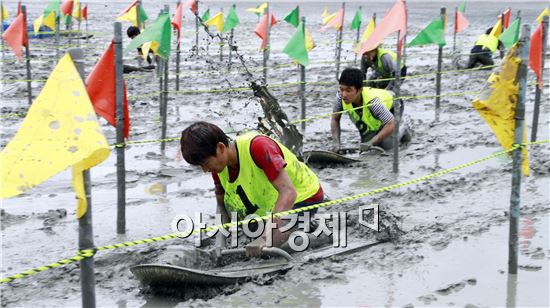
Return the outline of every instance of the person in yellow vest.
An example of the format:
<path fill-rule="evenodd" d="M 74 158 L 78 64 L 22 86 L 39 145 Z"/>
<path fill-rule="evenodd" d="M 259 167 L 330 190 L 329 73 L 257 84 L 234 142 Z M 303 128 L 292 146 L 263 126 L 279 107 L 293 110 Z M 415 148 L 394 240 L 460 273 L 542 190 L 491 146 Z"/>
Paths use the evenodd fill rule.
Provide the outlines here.
<path fill-rule="evenodd" d="M 324 192 L 316 175 L 287 148 L 277 141 L 267 136 L 254 133 L 248 133 L 238 136 L 232 142 L 223 131 L 216 125 L 203 121 L 194 123 L 183 130 L 180 143 L 183 158 L 191 165 L 200 166 L 204 172 L 211 172 L 215 185 L 215 192 L 217 204 L 216 212 L 221 215 L 223 224 L 230 221 L 231 213 L 235 212 L 240 220 L 251 214 L 263 216 L 270 212 L 275 213 L 303 207 L 319 203 L 324 200 Z M 245 247 L 248 256 L 260 256 L 262 248 L 266 246 L 266 237 L 265 233 Z M 273 219 L 278 228 L 273 230 L 272 242 L 273 246 L 279 246 L 287 240 L 291 232 L 280 232 L 279 228 L 285 224 L 279 219 Z M 316 209 L 311 209 L 309 214 L 315 214 Z M 222 246 L 226 242 L 217 240 Z"/>
<path fill-rule="evenodd" d="M 469 62 L 468 63 L 467 68 L 471 69 L 475 67 L 480 64 L 483 66 L 490 66 L 494 65 L 492 54 L 499 48 L 501 60 L 504 56 L 504 46 L 502 42 L 495 36 L 490 34 L 493 28 L 487 29 L 485 33 L 478 38 L 470 52 Z"/>
<path fill-rule="evenodd" d="M 385 49 L 379 46 L 364 53 L 361 59 L 361 69 L 367 81 L 366 86 L 390 90 L 393 90 L 395 85 L 395 81 L 390 79 L 396 76 L 397 68 L 397 56 L 395 52 Z M 401 72 L 400 76 L 405 77 L 407 72 L 407 68 L 404 64 L 404 61 L 401 61 L 400 66 Z M 373 71 L 367 77 L 367 74 L 369 67 Z"/>
<path fill-rule="evenodd" d="M 333 113 L 331 123 L 331 131 L 333 143 L 332 151 L 337 152 L 340 150 L 340 121 L 343 111 L 348 114 L 350 119 L 356 126 L 360 134 L 361 140 L 360 148 L 363 152 L 373 146 L 378 146 L 386 150 L 393 148 L 393 133 L 396 126 L 396 122 L 394 117 L 393 98 L 393 93 L 387 90 L 365 87 L 363 86 L 364 76 L 361 70 L 354 68 L 347 68 L 342 71 L 339 80 L 339 91 L 333 109 Z M 399 141 L 410 141 L 410 134 L 405 125 L 400 125 L 399 135 Z M 404 108 L 400 108 L 400 113 L 402 116 Z"/>

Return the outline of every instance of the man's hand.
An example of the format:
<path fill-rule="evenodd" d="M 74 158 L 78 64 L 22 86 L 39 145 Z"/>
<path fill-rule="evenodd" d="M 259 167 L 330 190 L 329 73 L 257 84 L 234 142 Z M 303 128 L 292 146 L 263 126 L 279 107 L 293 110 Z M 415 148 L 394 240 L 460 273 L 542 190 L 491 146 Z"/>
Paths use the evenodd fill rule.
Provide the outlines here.
<path fill-rule="evenodd" d="M 368 141 L 363 143 L 362 142 L 359 146 L 360 151 L 363 152 L 367 151 L 368 150 L 374 146 L 373 141 L 371 140 Z"/>
<path fill-rule="evenodd" d="M 246 256 L 249 257 L 260 257 L 262 253 L 262 248 L 266 247 L 266 243 L 265 239 L 261 236 L 247 245 L 246 246 Z"/>

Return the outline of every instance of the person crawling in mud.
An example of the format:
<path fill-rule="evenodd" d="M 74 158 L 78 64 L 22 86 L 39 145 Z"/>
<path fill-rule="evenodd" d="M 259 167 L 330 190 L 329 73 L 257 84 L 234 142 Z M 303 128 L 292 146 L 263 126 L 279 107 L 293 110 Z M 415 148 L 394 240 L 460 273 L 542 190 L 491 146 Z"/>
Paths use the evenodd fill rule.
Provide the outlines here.
<path fill-rule="evenodd" d="M 393 90 L 395 86 L 395 79 L 393 79 L 397 71 L 397 54 L 378 45 L 377 47 L 367 51 L 362 55 L 361 62 L 361 69 L 366 79 L 366 86 L 389 90 Z M 400 76 L 405 77 L 407 73 L 407 68 L 404 63 L 404 61 L 401 61 L 400 66 Z M 367 72 L 369 68 L 373 71 L 367 76 Z"/>
<path fill-rule="evenodd" d="M 341 111 L 346 111 L 350 118 L 357 128 L 360 134 L 361 139 L 360 150 L 365 151 L 374 146 L 382 147 L 385 151 L 393 148 L 393 133 L 395 129 L 396 122 L 394 118 L 393 97 L 393 93 L 387 90 L 363 87 L 364 75 L 362 71 L 356 68 L 348 67 L 342 71 L 339 80 L 339 89 L 336 100 L 334 104 L 331 122 L 331 131 L 333 143 L 332 152 L 338 152 L 341 146 L 340 139 L 341 132 L 340 127 Z M 407 127 L 403 126 L 400 130 L 400 141 L 408 141 L 410 137 Z M 403 108 L 399 111 L 402 115 Z"/>
<path fill-rule="evenodd" d="M 504 56 L 504 46 L 502 42 L 495 36 L 491 34 L 493 27 L 491 27 L 486 30 L 485 34 L 479 36 L 470 52 L 469 61 L 467 67 L 469 69 L 474 68 L 479 65 L 484 66 L 490 66 L 494 65 L 492 54 L 498 49 L 500 53 L 501 60 Z M 485 69 L 493 69 L 489 67 Z"/>
<path fill-rule="evenodd" d="M 201 121 L 192 124 L 183 131 L 180 140 L 182 156 L 189 164 L 201 167 L 204 172 L 211 172 L 215 186 L 215 191 L 217 206 L 216 212 L 221 215 L 223 223 L 230 222 L 230 212 L 236 212 L 239 219 L 243 219 L 246 215 L 255 214 L 262 216 L 270 212 L 275 213 L 295 209 L 322 202 L 324 198 L 324 192 L 316 175 L 287 148 L 277 141 L 267 136 L 254 133 L 248 133 L 238 136 L 233 141 L 216 125 Z M 266 246 L 266 235 L 264 230 L 264 234 L 253 241 L 246 246 L 246 255 L 252 257 L 257 257 L 261 255 L 262 248 Z M 283 220 L 274 218 L 273 222 L 278 226 L 273 231 L 272 244 L 276 247 L 280 246 L 289 238 L 291 231 L 282 232 L 278 231 L 284 224 Z M 309 211 L 311 215 L 315 214 L 316 208 Z M 225 241 L 216 240 L 225 247 Z"/>
<path fill-rule="evenodd" d="M 133 39 L 139 35 L 140 35 L 140 29 L 136 26 L 130 26 L 127 30 L 127 36 L 131 39 Z M 152 65 L 153 61 L 151 54 L 153 54 L 153 53 L 150 49 L 146 60 L 149 65 Z M 137 48 L 138 53 L 140 58 L 140 60 L 143 55 L 143 52 L 141 48 Z"/>

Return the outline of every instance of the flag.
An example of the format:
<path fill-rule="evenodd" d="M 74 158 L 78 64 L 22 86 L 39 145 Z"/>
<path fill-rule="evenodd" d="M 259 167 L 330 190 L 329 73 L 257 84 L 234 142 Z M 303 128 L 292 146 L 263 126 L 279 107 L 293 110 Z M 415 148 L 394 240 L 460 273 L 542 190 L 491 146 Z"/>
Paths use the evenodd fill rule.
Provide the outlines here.
<path fill-rule="evenodd" d="M 506 29 L 508 28 L 510 19 L 511 17 L 511 10 L 509 7 L 508 9 L 504 11 L 502 15 L 504 16 L 504 20 L 502 21 L 503 25 L 503 28 Z"/>
<path fill-rule="evenodd" d="M 34 33 L 38 33 L 41 26 L 44 25 L 51 29 L 52 31 L 56 31 L 56 16 L 59 15 L 60 7 L 60 0 L 52 0 L 47 6 L 42 15 L 38 16 L 34 23 Z"/>
<path fill-rule="evenodd" d="M 17 12 L 16 16 L 20 14 L 18 13 L 21 13 L 21 1 L 18 1 Z"/>
<path fill-rule="evenodd" d="M 494 37 L 499 38 L 502 33 L 502 22 L 499 18 L 495 25 L 492 29 L 489 35 L 496 36 Z"/>
<path fill-rule="evenodd" d="M 170 39 L 171 41 L 171 25 L 169 16 L 166 12 L 158 16 L 156 20 L 152 23 L 139 35 L 133 39 L 125 49 L 124 52 L 126 54 L 131 50 L 135 49 L 148 42 L 156 42 L 156 44 L 152 44 L 152 49 L 156 55 L 157 55 L 166 60 L 169 55 L 171 48 Z"/>
<path fill-rule="evenodd" d="M 542 58 L 543 36 L 543 25 L 541 22 L 535 30 L 531 36 L 530 48 L 529 55 L 529 66 L 533 71 L 538 78 L 538 86 L 542 91 Z"/>
<path fill-rule="evenodd" d="M 255 8 L 249 8 L 245 11 L 255 13 L 257 15 L 262 15 L 267 7 L 268 7 L 268 2 L 265 2 Z"/>
<path fill-rule="evenodd" d="M 180 43 L 181 33 L 181 27 L 183 11 L 183 4 L 181 3 L 180 2 L 176 9 L 173 17 L 171 21 L 172 26 L 177 30 L 178 35 L 177 40 L 178 44 Z"/>
<path fill-rule="evenodd" d="M 342 28 L 343 23 L 344 19 L 344 10 L 345 9 L 341 8 L 335 14 L 321 29 L 321 31 L 325 31 L 331 27 L 333 27 L 340 31 Z M 325 18 L 329 18 L 331 16 L 329 16 Z"/>
<path fill-rule="evenodd" d="M 222 32 L 226 32 L 230 31 L 236 27 L 240 22 L 238 16 L 237 16 L 235 7 L 232 6 L 229 10 L 227 17 L 223 26 Z"/>
<path fill-rule="evenodd" d="M 210 12 L 209 7 L 203 14 L 201 18 L 204 21 L 208 20 L 210 17 Z"/>
<path fill-rule="evenodd" d="M 519 18 L 512 22 L 512 23 L 502 34 L 499 39 L 507 49 L 508 49 L 519 40 L 520 28 L 520 20 Z"/>
<path fill-rule="evenodd" d="M 263 15 L 260 21 L 256 27 L 255 30 L 256 35 L 262 39 L 262 43 L 260 49 L 264 49 L 265 46 L 267 42 L 268 22 L 267 23 L 268 18 L 268 14 L 263 14 Z M 271 21 L 270 26 L 274 26 L 277 22 L 277 21 L 274 15 L 272 13 L 271 17 Z"/>
<path fill-rule="evenodd" d="M 72 15 L 76 20 L 81 21 L 82 19 L 82 12 L 81 5 L 78 0 L 75 0 L 74 5 L 74 10 L 72 14 Z"/>
<path fill-rule="evenodd" d="M 459 9 L 456 13 L 455 18 L 455 33 L 458 33 L 462 31 L 467 27 L 469 23 L 468 21 L 460 10 Z"/>
<path fill-rule="evenodd" d="M 487 83 L 479 97 L 475 99 L 472 103 L 474 107 L 480 114 L 491 128 L 502 146 L 506 150 L 510 149 L 514 142 L 515 115 L 519 89 L 519 84 L 517 78 L 517 73 L 521 60 L 519 53 L 518 45 L 514 45 L 509 51 L 503 61 L 501 67 L 498 72 L 492 74 L 489 78 Z M 529 168 L 527 148 L 523 147 L 523 154 L 522 171 L 526 177 L 529 173 Z M 523 138 L 526 142 L 526 132 L 524 127 Z"/>
<path fill-rule="evenodd" d="M 216 26 L 217 29 L 220 33 L 223 29 L 223 20 L 224 16 L 223 12 L 220 12 L 218 13 L 209 19 L 205 22 L 205 25 L 210 26 Z"/>
<path fill-rule="evenodd" d="M 27 34 L 25 21 L 24 16 L 21 12 L 10 25 L 3 33 L 2 37 L 6 42 L 12 49 L 19 60 L 22 61 L 22 47 L 27 45 Z"/>
<path fill-rule="evenodd" d="M 8 11 L 6 9 L 2 1 L 0 8 L 2 12 L 1 11 L 2 20 L 6 21 L 9 17 Z"/>
<path fill-rule="evenodd" d="M 114 44 L 111 43 L 86 80 L 86 86 L 87 92 L 96 113 L 102 117 L 115 128 L 116 126 L 116 88 L 115 61 Z M 123 95 L 124 117 L 124 137 L 128 139 L 130 125 L 126 89 L 126 84 L 123 82 Z"/>
<path fill-rule="evenodd" d="M 299 10 L 299 6 L 295 6 L 297 7 L 291 11 L 284 19 L 287 22 L 295 27 L 295 28 L 298 27 L 298 26 L 300 22 Z"/>
<path fill-rule="evenodd" d="M 309 52 L 316 46 L 310 33 L 307 29 L 307 28 L 304 27 L 305 35 L 305 42 L 307 51 Z"/>
<path fill-rule="evenodd" d="M 322 13 L 322 16 L 323 18 L 329 16 L 328 9 L 327 7 L 324 7 L 324 9 Z"/>
<path fill-rule="evenodd" d="M 197 5 L 196 0 L 187 0 L 185 4 L 184 3 L 184 8 L 188 6 L 193 14 L 197 13 Z"/>
<path fill-rule="evenodd" d="M 546 16 L 550 16 L 550 10 L 547 6 L 536 19 L 537 24 L 543 23 L 542 22 L 544 17 Z"/>
<path fill-rule="evenodd" d="M 466 3 L 466 1 L 463 1 L 461 5 L 459 6 L 458 11 L 459 12 L 463 14 L 465 13 Z"/>
<path fill-rule="evenodd" d="M 72 13 L 74 2 L 73 0 L 65 0 L 61 6 L 61 10 L 62 16 L 66 16 L 69 15 L 69 17 Z"/>
<path fill-rule="evenodd" d="M 135 0 L 133 3 L 120 13 L 116 20 L 129 21 L 130 23 L 131 21 L 134 26 L 138 26 L 137 21 L 137 8 L 138 0 Z M 140 5 L 139 8 L 139 15 L 140 23 L 143 24 L 148 18 L 148 16 L 144 9 L 142 5 Z"/>
<path fill-rule="evenodd" d="M 375 28 L 375 22 L 374 18 L 371 18 L 361 37 L 360 42 L 361 43 L 365 42 L 370 36 L 374 30 Z"/>
<path fill-rule="evenodd" d="M 86 4 L 82 9 L 82 19 L 87 20 L 88 20 L 88 8 Z"/>
<path fill-rule="evenodd" d="M 419 33 L 417 35 L 409 44 L 410 47 L 420 45 L 439 44 L 437 45 L 442 46 L 446 45 L 443 24 L 441 18 L 437 18 L 434 20 Z"/>
<path fill-rule="evenodd" d="M 83 183 L 82 172 L 104 161 L 109 155 L 109 147 L 98 122 L 83 82 L 69 54 L 65 54 L 50 75 L 43 89 L 35 101 L 31 106 L 17 133 L 0 154 L 2 183 L 0 190 L 0 198 L 6 198 L 13 197 L 24 193 L 70 166 L 73 170 L 73 187 L 77 195 L 78 202 L 77 213 L 78 219 L 86 213 L 87 206 Z"/>
<path fill-rule="evenodd" d="M 362 18 L 360 9 L 358 8 L 355 13 L 354 17 L 352 21 L 350 29 L 352 30 L 360 28 L 362 22 Z"/>
<path fill-rule="evenodd" d="M 338 12 L 334 12 L 336 13 L 333 13 L 324 17 L 322 21 L 322 24 L 325 25 L 329 22 L 335 17 L 336 17 L 336 16 Z"/>
<path fill-rule="evenodd" d="M 401 0 L 397 0 L 395 5 L 390 9 L 380 24 L 378 24 L 374 31 L 366 42 L 364 42 L 359 50 L 358 54 L 362 55 L 367 51 L 371 50 L 377 47 L 384 39 L 388 35 L 399 30 L 400 32 L 399 40 L 403 40 L 407 30 L 407 16 L 405 3 Z"/>
<path fill-rule="evenodd" d="M 304 23 L 300 23 L 296 30 L 282 51 L 285 53 L 295 61 L 301 65 L 306 66 L 309 64 L 308 51 L 306 45 L 306 41 L 305 28 Z"/>

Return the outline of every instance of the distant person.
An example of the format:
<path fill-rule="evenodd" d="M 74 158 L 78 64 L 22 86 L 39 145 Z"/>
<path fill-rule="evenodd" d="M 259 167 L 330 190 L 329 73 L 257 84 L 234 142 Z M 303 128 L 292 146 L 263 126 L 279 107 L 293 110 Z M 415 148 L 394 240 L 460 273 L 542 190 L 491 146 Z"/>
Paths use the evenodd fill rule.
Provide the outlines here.
<path fill-rule="evenodd" d="M 269 212 L 276 213 L 320 203 L 324 200 L 324 193 L 317 176 L 288 149 L 282 144 L 268 136 L 252 133 L 241 135 L 232 140 L 216 125 L 206 122 L 196 122 L 183 130 L 180 143 L 182 155 L 186 162 L 192 165 L 200 166 L 204 172 L 211 172 L 215 185 L 215 191 L 217 207 L 216 212 L 221 215 L 223 224 L 229 222 L 232 212 L 236 212 L 240 221 L 250 214 L 265 215 Z M 246 252 L 248 256 L 259 256 L 263 247 L 266 247 L 265 230 L 264 234 L 246 246 Z M 277 228 L 273 230 L 273 246 L 279 246 L 287 240 L 291 232 L 280 232 L 278 228 L 285 225 L 280 218 L 272 221 L 277 224 Z M 223 246 L 224 241 L 217 238 L 216 242 Z M 316 209 L 309 209 L 311 215 L 315 214 Z"/>
<path fill-rule="evenodd" d="M 363 87 L 364 76 L 363 72 L 356 68 L 347 68 L 342 71 L 339 80 L 339 91 L 333 108 L 333 112 L 331 123 L 331 131 L 333 142 L 332 151 L 337 152 L 340 150 L 340 121 L 342 113 L 338 112 L 345 111 L 349 115 L 350 119 L 355 125 L 360 133 L 361 143 L 359 148 L 363 151 L 367 150 L 373 146 L 378 146 L 386 150 L 393 148 L 393 133 L 396 126 L 396 122 L 394 116 L 393 93 L 387 90 L 367 87 Z M 410 134 L 403 124 L 403 128 L 400 127 L 400 141 L 410 141 Z M 399 111 L 402 115 L 403 108 Z"/>
<path fill-rule="evenodd" d="M 141 33 L 138 27 L 136 26 L 130 26 L 127 30 L 127 34 L 130 39 L 134 39 L 136 37 Z M 153 51 L 149 50 L 149 54 L 147 55 L 147 59 L 146 59 L 149 65 L 152 65 L 153 60 L 152 59 L 150 55 L 153 53 L 151 52 Z M 143 55 L 142 48 L 140 47 L 137 48 L 140 59 Z"/>
<path fill-rule="evenodd" d="M 490 34 L 493 28 L 491 27 L 486 30 L 485 34 L 479 36 L 470 52 L 469 61 L 467 67 L 469 69 L 473 68 L 481 64 L 481 66 L 490 66 L 494 65 L 492 54 L 499 48 L 501 60 L 504 56 L 504 46 L 502 42 L 495 36 Z"/>
<path fill-rule="evenodd" d="M 379 80 L 382 79 L 390 79 L 396 77 L 397 67 L 397 54 L 379 46 L 364 53 L 361 59 L 361 69 L 367 81 L 366 86 L 371 87 L 389 90 L 394 90 L 395 80 Z M 400 76 L 405 77 L 407 72 L 407 68 L 402 61 L 400 65 L 401 72 Z M 366 71 L 370 68 L 372 69 L 372 73 L 368 76 Z"/>

